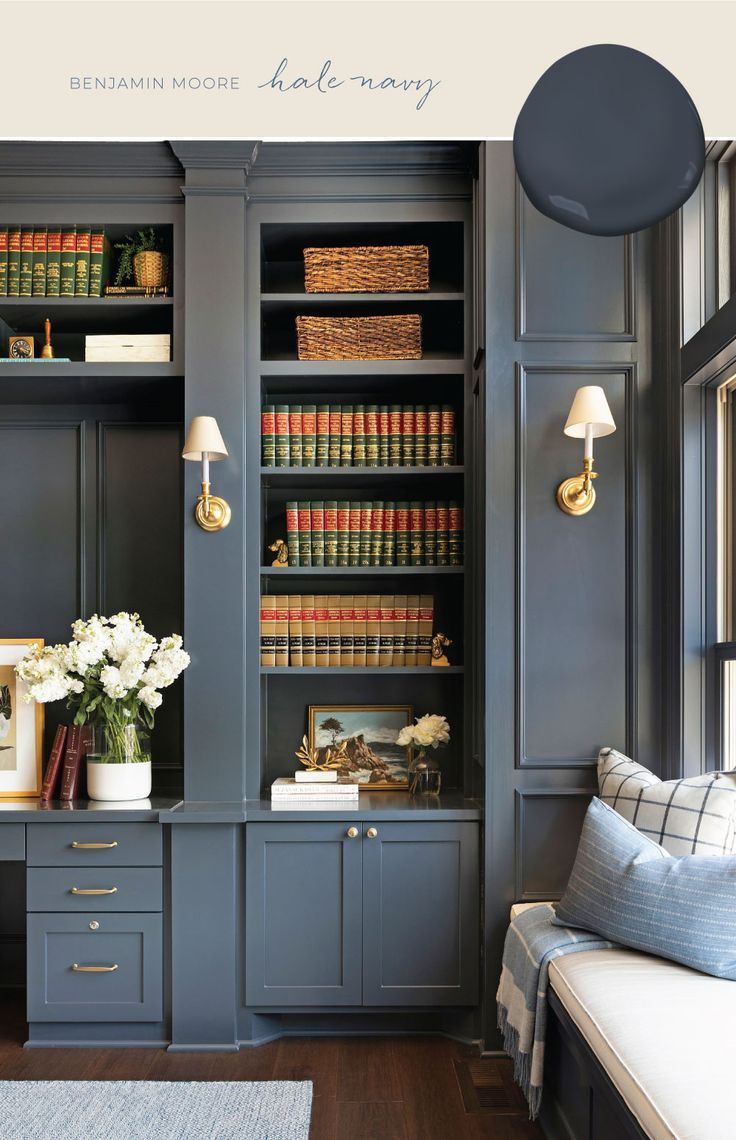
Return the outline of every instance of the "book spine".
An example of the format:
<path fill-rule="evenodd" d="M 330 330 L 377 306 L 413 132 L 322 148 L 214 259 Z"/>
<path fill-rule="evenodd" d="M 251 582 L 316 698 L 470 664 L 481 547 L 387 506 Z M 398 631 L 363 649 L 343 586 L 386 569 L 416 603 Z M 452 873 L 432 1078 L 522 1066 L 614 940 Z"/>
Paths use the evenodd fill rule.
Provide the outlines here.
<path fill-rule="evenodd" d="M 407 600 L 407 610 L 405 642 L 405 666 L 416 666 L 419 640 L 419 604 L 420 600 L 418 595 L 408 595 Z"/>
<path fill-rule="evenodd" d="M 413 405 L 404 405 L 402 409 L 401 418 L 401 457 L 402 466 L 413 466 L 415 457 L 415 410 Z"/>
<path fill-rule="evenodd" d="M 389 410 L 389 441 L 388 448 L 389 450 L 388 461 L 389 466 L 401 466 L 402 462 L 402 409 L 400 405 L 390 405 Z"/>
<path fill-rule="evenodd" d="M 389 466 L 390 438 L 390 415 L 388 406 L 382 405 L 379 408 L 379 466 Z"/>
<path fill-rule="evenodd" d="M 20 290 L 20 264 L 21 242 L 21 228 L 16 225 L 10 225 L 8 229 L 8 277 L 7 292 L 9 296 L 19 296 Z"/>
<path fill-rule="evenodd" d="M 365 441 L 366 463 L 367 467 L 376 467 L 380 465 L 379 430 L 379 409 L 377 405 L 367 405 L 365 411 Z"/>
<path fill-rule="evenodd" d="M 353 407 L 349 405 L 343 405 L 341 411 L 341 435 L 340 466 L 351 466 L 353 462 Z"/>
<path fill-rule="evenodd" d="M 347 565 L 354 567 L 360 566 L 361 548 L 362 504 L 356 501 L 349 502 L 348 543 L 348 561 Z M 338 564 L 343 565 L 342 561 Z"/>
<path fill-rule="evenodd" d="M 302 440 L 303 422 L 302 409 L 301 405 L 291 405 L 288 409 L 289 439 L 289 466 L 302 466 Z"/>
<path fill-rule="evenodd" d="M 382 565 L 383 551 L 383 540 L 384 536 L 383 532 L 384 520 L 384 502 L 374 501 L 372 505 L 371 516 L 371 534 L 370 557 L 370 565 L 377 567 Z"/>
<path fill-rule="evenodd" d="M 81 758 L 81 726 L 73 725 L 68 729 L 67 740 L 61 780 L 60 799 L 68 801 L 74 799 L 79 780 L 79 770 Z"/>
<path fill-rule="evenodd" d="M 449 564 L 453 566 L 463 566 L 464 550 L 463 508 L 456 502 L 451 501 L 448 508 L 449 526 Z"/>
<path fill-rule="evenodd" d="M 303 663 L 302 622 L 302 598 L 298 595 L 293 595 L 288 597 L 289 615 L 289 664 L 293 667 L 301 667 Z"/>
<path fill-rule="evenodd" d="M 268 595 L 261 595 L 260 629 L 260 654 L 261 666 L 270 667 L 276 665 L 275 644 L 276 598 Z"/>
<path fill-rule="evenodd" d="M 455 414 L 453 406 L 444 404 L 441 409 L 440 461 L 442 466 L 451 466 L 455 464 Z"/>
<path fill-rule="evenodd" d="M 88 296 L 90 284 L 90 260 L 91 228 L 87 226 L 77 226 L 76 233 L 76 251 L 74 296 Z"/>
<path fill-rule="evenodd" d="M 408 502 L 397 502 L 396 507 L 396 522 L 395 557 L 397 566 L 409 566 L 411 562 L 410 524 L 410 510 Z"/>
<path fill-rule="evenodd" d="M 384 504 L 383 525 L 383 538 L 382 565 L 387 566 L 391 566 L 395 565 L 396 551 L 396 502 L 387 502 Z"/>
<path fill-rule="evenodd" d="M 336 667 L 341 665 L 341 604 L 339 595 L 329 595 L 328 600 L 328 658 L 326 663 L 330 666 Z"/>
<path fill-rule="evenodd" d="M 424 510 L 424 565 L 433 566 L 437 564 L 437 506 L 436 502 L 426 502 Z"/>
<path fill-rule="evenodd" d="M 267 404 L 262 406 L 261 423 L 262 451 L 262 467 L 275 467 L 275 406 L 271 404 Z"/>
<path fill-rule="evenodd" d="M 60 269 L 60 296 L 74 296 L 75 290 L 76 262 L 76 226 L 62 226 Z"/>
<path fill-rule="evenodd" d="M 8 292 L 8 257 L 9 235 L 9 226 L 0 226 L 0 296 L 5 296 Z"/>
<path fill-rule="evenodd" d="M 289 596 L 277 596 L 275 600 L 275 663 L 277 667 L 289 666 Z"/>
<path fill-rule="evenodd" d="M 317 406 L 316 413 L 316 467 L 327 467 L 329 464 L 329 405 L 322 404 Z"/>
<path fill-rule="evenodd" d="M 316 405 L 303 405 L 302 412 L 302 466 L 307 467 L 316 467 Z"/>
<path fill-rule="evenodd" d="M 367 463 L 366 415 L 365 406 L 361 404 L 355 406 L 353 413 L 353 466 L 358 467 L 365 467 Z"/>
<path fill-rule="evenodd" d="M 380 597 L 376 595 L 368 595 L 366 602 L 366 666 L 379 666 L 380 650 Z"/>
<path fill-rule="evenodd" d="M 417 657 L 417 666 L 431 666 L 431 648 L 434 612 L 434 600 L 432 596 L 420 596 L 419 607 L 419 631 Z"/>
<path fill-rule="evenodd" d="M 354 596 L 344 596 L 339 600 L 340 610 L 340 666 L 354 667 L 354 639 L 355 601 Z"/>
<path fill-rule="evenodd" d="M 328 601 L 327 596 L 315 596 L 314 602 L 315 610 L 315 665 L 324 666 L 328 665 L 329 649 L 328 608 Z"/>
<path fill-rule="evenodd" d="M 450 565 L 449 535 L 449 510 L 447 501 L 438 501 L 436 505 L 436 564 L 440 566 L 446 566 Z"/>
<path fill-rule="evenodd" d="M 420 566 L 424 564 L 424 510 L 421 502 L 410 502 L 410 565 L 415 566 Z"/>
<path fill-rule="evenodd" d="M 33 250 L 34 232 L 33 227 L 23 226 L 21 231 L 20 274 L 20 287 L 19 296 L 32 297 L 33 262 Z"/>
<path fill-rule="evenodd" d="M 46 297 L 47 273 L 47 252 L 48 232 L 47 227 L 35 227 L 33 234 L 32 288 L 32 296 Z"/>
<path fill-rule="evenodd" d="M 46 802 L 53 799 L 63 758 L 68 728 L 64 725 L 59 725 L 56 730 L 53 743 L 44 776 L 40 797 L 42 801 Z"/>
<path fill-rule="evenodd" d="M 393 660 L 393 666 L 403 667 L 406 663 L 406 638 L 407 616 L 407 596 L 395 596 L 394 601 Z"/>
<path fill-rule="evenodd" d="M 340 405 L 329 405 L 329 430 L 328 453 L 328 467 L 340 467 L 341 437 L 342 413 Z"/>
<path fill-rule="evenodd" d="M 350 535 L 351 519 L 351 504 L 347 501 L 338 501 L 337 506 L 337 558 L 336 565 L 342 567 L 357 565 L 357 561 L 353 563 L 351 559 Z M 358 516 L 358 528 L 359 526 L 359 514 Z"/>
<path fill-rule="evenodd" d="M 301 597 L 302 615 L 302 641 L 303 663 L 304 667 L 313 667 L 316 663 L 316 641 L 315 618 L 315 597 L 311 595 L 305 595 Z"/>
<path fill-rule="evenodd" d="M 393 653 L 394 597 L 390 595 L 380 596 L 380 624 L 379 647 L 379 666 L 384 667 L 390 667 L 393 663 Z"/>
<path fill-rule="evenodd" d="M 414 464 L 417 466 L 427 466 L 428 458 L 428 411 L 426 406 L 420 405 L 415 408 L 415 447 Z"/>
<path fill-rule="evenodd" d="M 61 234 L 61 226 L 53 225 L 48 227 L 47 246 L 46 287 L 46 295 L 50 297 L 58 297 L 60 293 Z"/>
<path fill-rule="evenodd" d="M 439 466 L 441 459 L 441 411 L 439 405 L 430 405 L 428 408 L 427 423 L 427 463 L 431 466 Z"/>
<path fill-rule="evenodd" d="M 309 501 L 301 501 L 297 503 L 298 515 L 298 527 L 299 539 L 298 543 L 299 555 L 299 565 L 307 567 L 312 565 L 311 535 L 311 506 Z"/>
<path fill-rule="evenodd" d="M 324 566 L 334 567 L 338 565 L 338 501 L 325 501 L 324 506 Z"/>
<path fill-rule="evenodd" d="M 299 508 L 299 504 L 295 501 L 287 501 L 286 506 L 287 541 L 289 566 L 296 567 L 300 565 Z"/>
<path fill-rule="evenodd" d="M 353 633 L 353 666 L 358 667 L 366 666 L 367 601 L 367 595 L 355 595 L 354 600 Z"/>
<path fill-rule="evenodd" d="M 360 507 L 360 541 L 359 566 L 371 566 L 372 539 L 371 529 L 372 521 L 372 502 L 361 502 Z"/>
<path fill-rule="evenodd" d="M 324 566 L 325 539 L 324 530 L 324 501 L 312 501 L 310 505 L 311 551 L 311 566 Z"/>
<path fill-rule="evenodd" d="M 286 467 L 290 465 L 289 414 L 288 405 L 275 405 L 275 467 Z"/>
<path fill-rule="evenodd" d="M 89 275 L 89 296 L 96 297 L 102 297 L 108 280 L 110 255 L 110 243 L 106 237 L 104 227 L 95 227 L 91 229 L 90 244 Z"/>

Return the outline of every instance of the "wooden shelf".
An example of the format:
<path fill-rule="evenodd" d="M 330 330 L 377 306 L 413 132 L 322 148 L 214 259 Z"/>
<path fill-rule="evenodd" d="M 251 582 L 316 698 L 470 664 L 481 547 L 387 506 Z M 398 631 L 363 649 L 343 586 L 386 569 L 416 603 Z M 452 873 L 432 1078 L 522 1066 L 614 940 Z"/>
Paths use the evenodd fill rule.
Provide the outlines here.
<path fill-rule="evenodd" d="M 460 465 L 453 466 L 405 466 L 357 467 L 353 466 L 333 467 L 261 467 L 262 480 L 274 479 L 278 482 L 284 481 L 298 485 L 306 480 L 310 482 L 338 479 L 353 484 L 366 480 L 372 482 L 383 482 L 401 478 L 458 477 L 464 475 L 464 467 Z"/>
<path fill-rule="evenodd" d="M 414 304 L 432 302 L 449 302 L 462 303 L 465 298 L 463 292 L 443 291 L 430 291 L 415 293 L 404 292 L 396 293 L 338 293 L 274 292 L 261 294 L 261 301 L 264 306 L 275 307 L 300 305 L 315 306 L 323 304 L 332 305 L 378 305 L 402 303 Z"/>
<path fill-rule="evenodd" d="M 343 576 L 356 577 L 381 577 L 412 576 L 463 575 L 465 571 L 464 566 L 430 566 L 367 566 L 334 567 L 330 566 L 290 567 L 279 569 L 272 567 L 261 567 L 260 571 L 261 577 L 339 577 Z"/>
<path fill-rule="evenodd" d="M 47 363 L 39 359 L 31 362 L 15 364 L 5 364 L 0 361 L 0 394 L 2 390 L 2 382 L 9 379 L 36 378 L 82 378 L 86 380 L 96 378 L 127 378 L 131 379 L 168 378 L 175 378 L 183 375 L 183 368 L 175 362 L 145 363 L 98 363 L 78 361 L 72 361 L 68 363 Z"/>
<path fill-rule="evenodd" d="M 415 377 L 425 375 L 465 375 L 466 364 L 463 358 L 455 357 L 424 356 L 421 360 L 373 360 L 367 361 L 353 360 L 300 361 L 294 356 L 261 361 L 260 370 L 262 376 L 294 376 L 325 377 L 378 376 Z"/>
<path fill-rule="evenodd" d="M 463 666 L 400 666 L 396 667 L 390 666 L 344 666 L 315 666 L 311 667 L 301 666 L 275 666 L 271 667 L 261 666 L 260 671 L 262 675 L 285 675 L 292 676 L 320 674 L 329 675 L 439 675 L 454 675 L 461 674 L 465 671 Z"/>

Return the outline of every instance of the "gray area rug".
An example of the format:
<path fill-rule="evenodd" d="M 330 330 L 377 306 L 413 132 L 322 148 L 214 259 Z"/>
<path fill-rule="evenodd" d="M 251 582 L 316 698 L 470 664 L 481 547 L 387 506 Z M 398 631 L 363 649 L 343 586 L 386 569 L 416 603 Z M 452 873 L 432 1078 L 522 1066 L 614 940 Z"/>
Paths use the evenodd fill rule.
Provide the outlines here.
<path fill-rule="evenodd" d="M 185 1140 L 308 1140 L 312 1095 L 311 1081 L 225 1082 L 80 1081 L 0 1081 L 0 1139 L 8 1140 Z"/>

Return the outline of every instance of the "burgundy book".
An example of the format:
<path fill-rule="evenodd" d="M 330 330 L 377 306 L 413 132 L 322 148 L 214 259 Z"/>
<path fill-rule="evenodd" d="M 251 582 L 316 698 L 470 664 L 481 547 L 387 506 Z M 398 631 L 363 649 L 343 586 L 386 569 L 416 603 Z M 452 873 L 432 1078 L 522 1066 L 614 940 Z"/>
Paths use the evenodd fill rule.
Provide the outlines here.
<path fill-rule="evenodd" d="M 56 788 L 64 754 L 64 749 L 68 730 L 66 725 L 58 725 L 44 776 L 40 797 L 41 801 L 48 801 L 54 798 Z"/>
<path fill-rule="evenodd" d="M 60 800 L 72 800 L 78 797 L 80 789 L 80 779 L 82 763 L 92 744 L 92 731 L 91 726 L 81 726 L 72 725 L 68 731 L 60 795 Z"/>

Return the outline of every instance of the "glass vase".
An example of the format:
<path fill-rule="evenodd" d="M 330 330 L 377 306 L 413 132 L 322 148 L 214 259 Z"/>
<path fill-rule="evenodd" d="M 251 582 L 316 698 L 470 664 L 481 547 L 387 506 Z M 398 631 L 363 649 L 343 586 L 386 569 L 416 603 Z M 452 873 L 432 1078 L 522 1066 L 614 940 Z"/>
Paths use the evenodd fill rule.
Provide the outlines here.
<path fill-rule="evenodd" d="M 150 730 L 138 722 L 119 724 L 104 722 L 92 727 L 92 746 L 87 755 L 87 786 L 90 799 L 109 802 L 114 801 L 122 802 L 137 801 L 149 797 L 151 790 Z"/>
<path fill-rule="evenodd" d="M 151 762 L 150 731 L 141 722 L 132 722 L 120 725 L 107 722 L 92 726 L 93 741 L 88 755 L 98 763 L 113 764 L 129 764 Z"/>
<path fill-rule="evenodd" d="M 441 771 L 437 762 L 422 750 L 415 758 L 410 770 L 409 780 L 410 784 L 409 789 L 411 794 L 415 796 L 434 796 L 439 795 L 441 788 Z"/>

